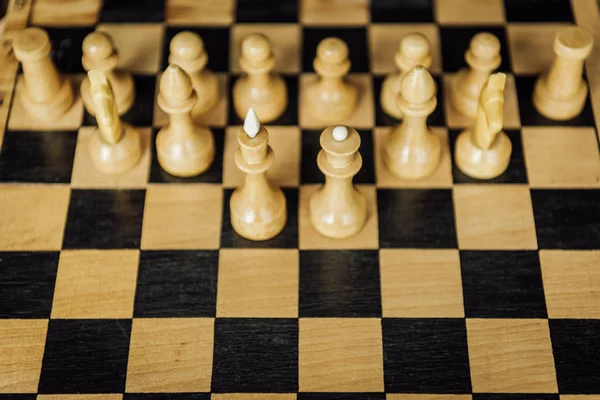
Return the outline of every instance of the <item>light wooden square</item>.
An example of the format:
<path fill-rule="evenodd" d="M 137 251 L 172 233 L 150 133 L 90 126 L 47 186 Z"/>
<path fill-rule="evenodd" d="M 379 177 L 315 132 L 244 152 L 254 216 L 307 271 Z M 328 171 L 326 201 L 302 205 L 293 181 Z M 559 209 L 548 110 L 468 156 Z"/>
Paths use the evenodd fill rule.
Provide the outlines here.
<path fill-rule="evenodd" d="M 507 29 L 508 41 L 512 64 L 513 71 L 517 74 L 537 74 L 548 69 L 555 58 L 553 47 L 555 36 L 558 31 L 568 25 L 555 23 L 549 24 L 520 24 L 514 23 L 509 25 Z"/>
<path fill-rule="evenodd" d="M 352 114 L 348 119 L 339 121 L 335 124 L 351 126 L 356 129 L 369 129 L 374 127 L 373 90 L 371 76 L 368 74 L 361 74 L 355 73 L 348 75 L 348 81 L 357 87 L 359 96 L 356 108 Z M 312 117 L 308 112 L 307 104 L 308 100 L 305 94 L 307 86 L 317 79 L 317 74 L 302 74 L 300 84 L 300 94 L 299 117 L 301 127 L 308 129 L 318 129 L 326 127 L 328 124 Z"/>
<path fill-rule="evenodd" d="M 1 194 L 0 199 L 0 238 L 0 250 L 5 251 L 40 250 L 60 250 L 62 246 L 63 236 L 70 196 L 70 188 L 66 185 L 46 185 L 25 186 L 15 185 L 0 185 Z"/>
<path fill-rule="evenodd" d="M 466 319 L 468 346 L 473 392 L 498 393 L 557 393 L 556 375 L 547 319 Z"/>
<path fill-rule="evenodd" d="M 135 166 L 131 169 L 121 174 L 112 175 L 103 173 L 96 169 L 92 161 L 89 151 L 89 144 L 95 132 L 96 127 L 83 127 L 79 130 L 75 154 L 71 183 L 74 188 L 117 188 L 138 189 L 145 188 L 147 184 L 150 167 L 151 157 L 151 128 L 137 129 L 140 136 L 143 153 Z"/>
<path fill-rule="evenodd" d="M 529 187 L 525 185 L 492 185 L 475 184 L 455 186 L 453 192 L 459 249 L 487 250 L 496 249 L 537 249 L 537 243 L 533 211 Z"/>
<path fill-rule="evenodd" d="M 126 392 L 209 392 L 212 373 L 213 347 L 214 337 L 214 318 L 191 318 L 187 319 L 169 318 L 167 319 L 133 319 L 126 385 Z"/>
<path fill-rule="evenodd" d="M 139 258 L 139 250 L 77 250 L 71 251 L 63 250 L 60 255 L 51 317 L 57 319 L 77 318 L 81 319 L 102 318 L 131 318 L 133 314 L 133 309 Z"/>
<path fill-rule="evenodd" d="M 381 320 L 374 318 L 365 319 L 351 318 L 306 318 L 299 320 L 299 390 L 310 392 L 380 392 L 384 391 Z"/>
<path fill-rule="evenodd" d="M 289 394 L 281 393 L 283 394 L 273 393 L 226 393 L 218 394 L 214 393 L 210 396 L 212 400 L 297 400 L 297 394 Z"/>
<path fill-rule="evenodd" d="M 211 184 L 177 184 L 161 185 L 149 185 L 146 193 L 144 217 L 142 230 L 141 249 L 219 249 L 223 196 L 221 185 Z"/>
<path fill-rule="evenodd" d="M 379 127 L 374 130 L 375 167 L 377 187 L 382 188 L 449 188 L 453 186 L 452 171 L 452 157 L 449 145 L 448 133 L 446 128 L 436 127 L 432 128 L 433 133 L 438 136 L 442 145 L 442 154 L 439 165 L 432 174 L 424 178 L 416 180 L 412 180 L 400 178 L 393 174 L 383 163 L 383 148 L 385 143 L 385 139 L 390 132 L 391 127 Z"/>
<path fill-rule="evenodd" d="M 462 395 L 442 394 L 438 395 L 432 394 L 387 394 L 386 400 L 471 400 L 473 396 L 469 395 Z"/>
<path fill-rule="evenodd" d="M 442 70 L 440 37 L 438 27 L 434 24 L 406 24 L 374 24 L 369 27 L 368 33 L 371 65 L 371 71 L 375 74 L 387 74 L 399 71 L 394 61 L 394 57 L 399 47 L 402 38 L 412 33 L 417 32 L 422 34 L 428 39 L 431 48 L 432 64 L 428 70 L 434 74 L 440 74 Z"/>
<path fill-rule="evenodd" d="M 300 172 L 301 134 L 298 127 L 276 126 L 268 126 L 267 129 L 269 133 L 269 144 L 273 150 L 275 158 L 272 166 L 266 174 L 272 182 L 278 185 L 288 187 L 295 187 L 299 185 Z M 239 186 L 244 182 L 245 175 L 235 164 L 234 156 L 239 147 L 237 136 L 240 126 L 233 126 L 226 129 L 224 149 L 223 176 L 223 185 L 227 188 L 234 188 Z"/>
<path fill-rule="evenodd" d="M 332 0 L 328 1 L 316 0 L 302 0 L 300 7 L 300 20 L 305 25 L 344 26 L 351 26 L 368 24 L 370 17 L 369 0 Z"/>
<path fill-rule="evenodd" d="M 565 318 L 600 319 L 600 251 L 577 251 L 543 250 L 539 254 L 543 277 L 544 290 L 549 318 Z"/>
<path fill-rule="evenodd" d="M 515 79 L 512 74 L 507 74 L 506 84 L 504 92 L 504 129 L 518 129 L 521 125 L 516 86 Z M 465 128 L 474 126 L 475 120 L 460 113 L 451 103 L 449 97 L 449 93 L 451 81 L 456 76 L 453 74 L 448 74 L 444 76 L 444 104 L 437 107 L 443 106 L 446 118 L 447 126 L 452 129 Z"/>
<path fill-rule="evenodd" d="M 159 71 L 163 49 L 164 32 L 165 26 L 162 24 L 154 24 L 146 23 L 132 24 L 104 23 L 97 26 L 97 30 L 108 33 L 113 39 L 119 54 L 119 59 L 117 68 L 140 74 L 155 74 Z"/>
<path fill-rule="evenodd" d="M 563 400 L 600 400 L 600 395 L 560 395 L 560 399 Z"/>
<path fill-rule="evenodd" d="M 26 110 L 24 105 L 21 100 L 20 94 L 25 88 L 23 75 L 19 75 L 17 82 L 8 124 L 9 129 L 14 130 L 77 130 L 81 126 L 83 119 L 83 103 L 80 96 L 80 87 L 83 75 L 67 75 L 67 79 L 69 79 L 73 88 L 74 102 L 70 109 L 60 118 L 47 121 L 40 120 L 35 118 Z"/>
<path fill-rule="evenodd" d="M 464 310 L 461 273 L 459 254 L 457 250 L 412 250 L 381 249 L 380 256 L 382 306 L 383 317 L 409 318 L 413 317 L 426 318 L 464 318 Z"/>
<path fill-rule="evenodd" d="M 298 251 L 294 249 L 221 249 L 219 255 L 219 266 L 217 300 L 217 317 L 239 317 L 270 318 L 285 317 L 294 318 L 298 317 L 299 264 Z"/>
<path fill-rule="evenodd" d="M 309 204 L 311 195 L 319 189 L 320 185 L 303 185 L 300 189 L 299 232 L 299 245 L 301 250 L 316 249 L 320 250 L 329 249 L 377 249 L 379 245 L 376 189 L 373 185 L 356 185 L 356 188 L 366 197 L 367 203 L 367 220 L 363 229 L 357 235 L 343 239 L 336 239 L 323 236 L 315 230 L 311 222 Z"/>
<path fill-rule="evenodd" d="M 477 26 L 486 25 L 502 25 L 505 21 L 504 4 L 502 0 L 435 0 L 434 5 L 437 20 L 440 24 L 449 25 L 473 25 Z"/>
<path fill-rule="evenodd" d="M 0 393 L 37 393 L 46 337 L 48 320 L 15 320 L 5 319 L 0 321 Z"/>
<path fill-rule="evenodd" d="M 276 60 L 275 71 L 282 73 L 294 74 L 300 72 L 301 58 L 301 27 L 297 24 L 267 24 L 263 25 L 251 24 L 234 24 L 231 30 L 230 42 L 230 64 L 232 72 L 237 73 L 241 72 L 239 65 L 239 59 L 241 51 L 241 44 L 244 38 L 253 33 L 259 33 L 265 35 L 270 41 L 272 45 L 272 50 Z"/>
<path fill-rule="evenodd" d="M 227 123 L 228 97 L 228 76 L 224 73 L 216 73 L 219 86 L 219 97 L 215 105 L 205 113 L 194 118 L 195 123 L 211 127 L 224 127 Z M 153 121 L 153 126 L 157 127 L 161 127 L 169 123 L 169 117 L 158 105 L 157 101 L 160 86 L 158 83 L 156 86 Z M 160 82 L 162 73 L 158 75 L 157 82 Z"/>
<path fill-rule="evenodd" d="M 230 24 L 234 21 L 235 7 L 235 0 L 221 0 L 217 1 L 211 0 L 166 0 L 166 15 L 167 23 L 172 26 L 182 25 L 185 26 L 192 25 L 215 26 L 226 26 Z"/>
<path fill-rule="evenodd" d="M 101 6 L 101 0 L 36 0 L 31 12 L 31 24 L 42 26 L 92 26 L 97 23 Z"/>
<path fill-rule="evenodd" d="M 123 400 L 123 394 L 70 394 L 48 395 L 41 395 L 41 394 L 37 396 L 37 400 Z"/>
<path fill-rule="evenodd" d="M 600 156 L 595 129 L 583 127 L 528 127 L 522 129 L 522 136 L 525 160 L 531 187 L 556 187 L 567 188 L 600 187 Z"/>

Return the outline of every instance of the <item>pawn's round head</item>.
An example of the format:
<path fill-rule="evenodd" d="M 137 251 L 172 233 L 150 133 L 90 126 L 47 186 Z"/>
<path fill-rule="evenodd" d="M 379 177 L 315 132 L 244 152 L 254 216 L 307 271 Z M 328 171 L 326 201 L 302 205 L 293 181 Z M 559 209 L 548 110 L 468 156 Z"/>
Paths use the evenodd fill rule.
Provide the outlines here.
<path fill-rule="evenodd" d="M 170 43 L 170 54 L 180 60 L 193 60 L 203 56 L 205 52 L 204 43 L 200 36 L 192 32 L 184 31 L 174 36 Z"/>
<path fill-rule="evenodd" d="M 253 61 L 263 61 L 271 56 L 272 47 L 271 43 L 267 37 L 261 34 L 251 34 L 242 40 L 241 50 L 243 57 Z"/>
<path fill-rule="evenodd" d="M 470 43 L 469 50 L 476 58 L 481 59 L 490 60 L 495 58 L 499 56 L 501 46 L 500 42 L 496 36 L 490 33 L 486 32 L 482 32 L 477 34 L 471 39 Z"/>
<path fill-rule="evenodd" d="M 347 60 L 349 51 L 348 52 L 348 47 L 344 41 L 336 37 L 330 37 L 322 40 L 319 44 L 317 48 L 317 56 L 323 63 L 337 64 L 341 63 Z"/>
<path fill-rule="evenodd" d="M 423 34 L 419 33 L 411 33 L 403 38 L 400 43 L 399 48 L 400 53 L 406 58 L 410 60 L 418 61 L 423 59 L 427 57 L 430 53 L 430 45 L 428 40 Z"/>
<path fill-rule="evenodd" d="M 115 46 L 110 36 L 103 32 L 95 31 L 86 36 L 83 42 L 82 47 L 83 53 L 85 56 L 95 60 L 101 60 L 105 59 L 109 57 L 113 54 L 115 50 Z"/>

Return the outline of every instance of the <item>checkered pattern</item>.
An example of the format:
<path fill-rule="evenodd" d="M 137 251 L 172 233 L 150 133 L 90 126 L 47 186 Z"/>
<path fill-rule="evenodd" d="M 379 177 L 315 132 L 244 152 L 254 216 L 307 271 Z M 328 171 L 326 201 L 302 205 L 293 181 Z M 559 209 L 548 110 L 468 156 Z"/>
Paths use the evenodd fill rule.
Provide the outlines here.
<path fill-rule="evenodd" d="M 588 20 L 598 8 L 588 0 L 447 0 L 331 0 L 143 0 L 73 0 L 59 7 L 53 0 L 14 1 L 0 55 L 5 62 L 0 70 L 0 142 L 0 400 L 182 400 L 315 399 L 466 400 L 534 399 L 597 400 L 600 396 L 600 169 L 596 120 L 589 100 L 580 117 L 560 124 L 541 117 L 531 105 L 534 77 L 552 61 L 552 39 L 559 26 Z M 78 85 L 82 77 L 81 42 L 94 28 L 111 33 L 121 54 L 119 66 L 134 73 L 138 99 L 124 119 L 139 128 L 145 151 L 137 166 L 121 176 L 104 176 L 94 169 L 86 149 L 95 123 L 79 101 L 63 119 L 44 124 L 27 117 L 17 94 L 23 87 L 10 51 L 10 38 L 29 21 L 49 30 L 56 66 Z M 229 222 L 229 197 L 243 177 L 233 162 L 239 118 L 234 114 L 229 89 L 240 72 L 236 61 L 242 37 L 257 30 L 269 36 L 290 96 L 288 111 L 268 128 L 276 160 L 268 176 L 285 189 L 289 216 L 284 232 L 268 242 L 250 242 L 236 235 Z M 342 241 L 318 237 L 309 221 L 308 198 L 324 179 L 315 163 L 321 126 L 305 113 L 303 93 L 313 76 L 312 63 L 318 41 L 333 34 L 349 43 L 352 67 L 349 79 L 361 89 L 358 111 L 345 123 L 360 130 L 364 166 L 355 181 L 368 200 L 369 219 L 362 233 Z M 218 158 L 205 174 L 191 179 L 174 178 L 161 170 L 153 150 L 155 134 L 167 120 L 154 101 L 170 38 L 183 29 L 200 33 L 221 86 L 221 101 L 201 120 L 213 128 Z M 394 70 L 393 55 L 401 36 L 413 31 L 423 32 L 433 45 L 432 72 L 438 84 L 438 107 L 429 120 L 445 147 L 441 163 L 434 175 L 418 182 L 399 180 L 383 167 L 380 154 L 384 136 L 397 121 L 384 114 L 378 102 L 383 77 Z M 460 173 L 450 156 L 458 133 L 471 123 L 448 106 L 446 85 L 463 63 L 463 54 L 472 35 L 484 29 L 497 35 L 502 44 L 502 71 L 507 72 L 505 126 L 514 148 L 507 172 L 492 181 L 476 181 Z"/>

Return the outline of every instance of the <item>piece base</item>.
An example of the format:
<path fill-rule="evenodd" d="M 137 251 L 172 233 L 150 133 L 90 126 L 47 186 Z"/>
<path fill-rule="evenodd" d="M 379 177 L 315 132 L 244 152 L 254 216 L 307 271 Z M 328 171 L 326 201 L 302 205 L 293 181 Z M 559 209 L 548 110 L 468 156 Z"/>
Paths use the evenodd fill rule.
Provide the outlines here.
<path fill-rule="evenodd" d="M 509 138 L 504 132 L 500 132 L 493 144 L 488 150 L 483 150 L 475 146 L 470 139 L 471 131 L 467 130 L 458 135 L 455 147 L 455 161 L 458 168 L 464 174 L 473 178 L 483 180 L 496 178 L 506 171 L 510 161 L 510 157 L 512 150 L 512 145 Z"/>
<path fill-rule="evenodd" d="M 568 99 L 557 99 L 552 97 L 545 84 L 545 77 L 541 76 L 536 82 L 533 94 L 533 104 L 538 112 L 545 117 L 553 120 L 564 121 L 572 119 L 579 115 L 583 110 L 587 98 L 588 90 L 586 83 L 582 81 L 580 86 L 573 96 Z"/>

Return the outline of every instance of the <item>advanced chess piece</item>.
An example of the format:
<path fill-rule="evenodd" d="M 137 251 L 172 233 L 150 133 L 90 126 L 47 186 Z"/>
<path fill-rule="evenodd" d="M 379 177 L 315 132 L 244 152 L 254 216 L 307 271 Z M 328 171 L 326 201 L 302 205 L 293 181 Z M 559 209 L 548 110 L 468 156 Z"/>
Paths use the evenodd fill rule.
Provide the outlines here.
<path fill-rule="evenodd" d="M 430 44 L 426 37 L 420 33 L 411 33 L 402 39 L 395 57 L 395 61 L 398 71 L 387 76 L 383 82 L 381 92 L 380 100 L 383 110 L 388 114 L 398 119 L 402 119 L 403 115 L 398 106 L 397 101 L 401 86 L 402 80 L 406 73 L 416 65 L 421 65 L 426 68 L 430 68 L 432 62 Z"/>
<path fill-rule="evenodd" d="M 107 174 L 117 174 L 127 171 L 137 163 L 141 155 L 141 142 L 138 132 L 132 127 L 120 121 L 116 107 L 116 103 L 108 79 L 101 71 L 92 70 L 87 73 L 90 81 L 90 89 L 98 127 L 94 132 L 89 145 L 89 152 L 94 166 L 100 171 Z"/>
<path fill-rule="evenodd" d="M 216 75 L 206 67 L 208 60 L 203 41 L 200 36 L 192 32 L 184 31 L 174 36 L 170 43 L 170 50 L 169 63 L 177 65 L 187 73 L 191 80 L 195 92 L 197 96 L 197 100 L 192 110 L 192 114 L 195 118 L 205 113 L 214 106 L 219 98 L 219 84 Z"/>
<path fill-rule="evenodd" d="M 233 95 L 234 109 L 239 117 L 243 118 L 249 108 L 253 108 L 261 121 L 270 122 L 281 116 L 287 107 L 288 102 L 286 85 L 283 79 L 277 73 L 273 72 L 275 61 L 270 41 L 262 34 L 253 34 L 246 37 L 242 42 L 239 63 L 244 74 L 235 82 L 233 89 Z"/>
<path fill-rule="evenodd" d="M 186 177 L 197 175 L 205 171 L 214 160 L 215 150 L 214 138 L 211 131 L 207 128 L 194 124 L 192 119 L 191 112 L 197 98 L 190 79 L 184 71 L 176 65 L 172 64 L 164 72 L 160 81 L 158 100 L 158 106 L 170 116 L 170 123 L 159 131 L 156 140 L 156 148 L 158 161 L 162 168 L 170 174 L 175 176 Z"/>
<path fill-rule="evenodd" d="M 455 147 L 455 160 L 458 167 L 464 174 L 477 179 L 489 179 L 494 178 L 502 174 L 508 166 L 512 149 L 510 138 L 502 131 L 503 125 L 504 91 L 507 76 L 501 72 L 490 76 L 487 83 L 483 89 L 480 97 L 478 111 L 474 128 L 465 130 L 458 136 Z"/>
<path fill-rule="evenodd" d="M 419 179 L 427 176 L 434 172 L 440 162 L 441 154 L 441 144 L 439 138 L 433 134 L 427 125 L 427 118 L 435 109 L 437 104 L 436 93 L 436 84 L 429 72 L 422 66 L 416 66 L 407 73 L 402 81 L 400 95 L 398 99 L 398 105 L 404 116 L 402 123 L 393 128 L 387 137 L 383 149 L 383 161 L 385 166 L 398 177 L 406 179 Z"/>
<path fill-rule="evenodd" d="M 460 70 L 452 80 L 449 90 L 450 101 L 456 110 L 469 117 L 473 118 L 477 115 L 478 102 L 482 89 L 492 72 L 499 67 L 501 63 L 500 48 L 500 42 L 497 37 L 490 33 L 483 32 L 477 34 L 471 39 L 469 48 L 465 54 L 465 60 L 469 67 Z"/>
<path fill-rule="evenodd" d="M 588 87 L 582 76 L 584 60 L 589 56 L 593 46 L 593 38 L 591 34 L 579 27 L 567 27 L 559 31 L 555 37 L 554 46 L 555 58 L 549 70 L 538 78 L 534 87 L 533 102 L 539 113 L 550 119 L 563 121 L 571 119 L 580 114 L 585 104 L 588 92 Z"/>
<path fill-rule="evenodd" d="M 134 102 L 135 98 L 135 85 L 131 74 L 125 71 L 115 70 L 118 60 L 118 54 L 112 38 L 106 33 L 96 31 L 87 35 L 82 44 L 83 53 L 82 60 L 82 64 L 86 71 L 95 70 L 102 71 L 107 78 L 111 86 L 119 115 L 123 115 L 130 109 Z M 81 86 L 81 94 L 83 102 L 87 110 L 90 115 L 95 115 L 90 89 L 90 84 L 88 76 L 83 79 Z"/>
<path fill-rule="evenodd" d="M 230 215 L 233 228 L 241 236 L 247 239 L 256 241 L 271 239 L 281 232 L 287 220 L 287 209 L 285 197 L 281 189 L 267 179 L 266 172 L 272 166 L 274 159 L 274 154 L 268 143 L 269 136 L 267 130 L 262 126 L 253 110 L 249 109 L 243 128 L 238 131 L 237 139 L 240 147 L 235 154 L 235 161 L 239 169 L 246 174 L 244 183 L 233 192 L 230 201 Z"/>
<path fill-rule="evenodd" d="M 314 68 L 319 77 L 317 81 L 308 86 L 306 92 L 307 100 L 306 105 L 312 117 L 326 123 L 334 123 L 348 118 L 356 108 L 358 97 L 357 88 L 344 79 L 352 66 L 348 56 L 348 48 L 345 42 L 338 38 L 333 37 L 324 39 L 320 42 L 317 48 L 317 55 L 313 63 Z"/>
<path fill-rule="evenodd" d="M 12 43 L 15 56 L 21 63 L 23 71 L 24 87 L 20 92 L 20 99 L 27 111 L 33 118 L 46 121 L 60 118 L 69 110 L 74 100 L 72 85 L 69 80 L 60 75 L 50 56 L 51 44 L 48 34 L 42 28 L 26 28 L 18 34 Z"/>
<path fill-rule="evenodd" d="M 344 126 L 327 127 L 320 136 L 320 142 L 322 149 L 319 153 L 317 159 L 318 166 L 325 176 L 325 184 L 309 198 L 309 206 L 311 222 L 315 229 L 324 236 L 335 238 L 345 238 L 355 235 L 363 229 L 367 218 L 367 201 L 363 194 L 356 189 L 352 182 L 353 177 L 358 173 L 362 165 L 362 158 L 358 150 L 361 142 L 360 136 L 355 129 Z"/>

